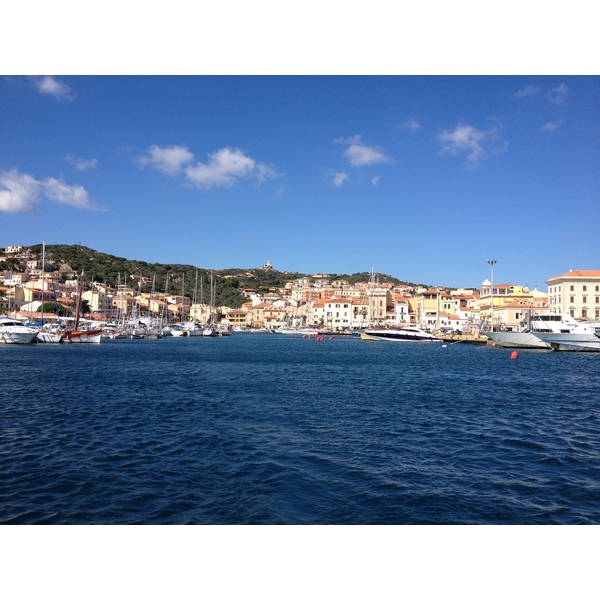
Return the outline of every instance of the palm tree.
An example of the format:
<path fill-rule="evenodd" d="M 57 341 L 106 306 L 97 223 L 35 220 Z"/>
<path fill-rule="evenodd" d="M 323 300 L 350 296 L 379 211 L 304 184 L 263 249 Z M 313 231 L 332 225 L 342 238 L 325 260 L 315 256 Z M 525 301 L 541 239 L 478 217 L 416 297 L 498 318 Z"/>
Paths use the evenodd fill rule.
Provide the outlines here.
<path fill-rule="evenodd" d="M 82 299 L 80 307 L 80 311 L 82 315 L 89 314 L 91 313 L 91 308 L 88 300 L 86 299 Z"/>

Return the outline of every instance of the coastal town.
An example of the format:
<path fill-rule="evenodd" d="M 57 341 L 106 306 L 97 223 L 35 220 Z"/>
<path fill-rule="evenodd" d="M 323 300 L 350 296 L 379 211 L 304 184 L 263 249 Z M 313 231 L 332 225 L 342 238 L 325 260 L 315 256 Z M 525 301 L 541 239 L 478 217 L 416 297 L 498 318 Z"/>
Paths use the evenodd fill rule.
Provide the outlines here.
<path fill-rule="evenodd" d="M 346 333 L 371 327 L 383 328 L 416 327 L 428 332 L 475 337 L 484 330 L 520 331 L 527 315 L 567 314 L 579 321 L 600 320 L 600 270 L 575 270 L 548 278 L 548 291 L 532 290 L 516 283 L 493 283 L 493 260 L 491 279 L 485 278 L 480 289 L 466 288 L 448 289 L 437 287 L 398 286 L 388 282 L 380 284 L 374 273 L 368 282 L 351 283 L 342 279 L 331 280 L 326 274 L 316 274 L 298 279 L 262 294 L 250 287 L 241 291 L 248 298 L 241 308 L 214 305 L 199 299 L 195 289 L 193 295 L 174 295 L 167 292 L 142 291 L 141 276 L 130 276 L 130 280 L 116 286 L 95 282 L 81 282 L 77 272 L 60 273 L 65 283 L 56 282 L 53 273 L 45 271 L 41 262 L 24 246 L 9 246 L 2 250 L 19 267 L 2 273 L 0 289 L 0 312 L 23 322 L 42 320 L 51 323 L 59 318 L 56 311 L 41 313 L 42 302 L 53 302 L 72 316 L 78 311 L 88 321 L 111 325 L 135 320 L 138 325 L 195 323 L 200 327 L 213 326 L 221 331 L 242 330 L 281 330 L 287 328 L 313 327 L 332 333 Z M 259 268 L 267 271 L 275 269 L 269 261 Z"/>

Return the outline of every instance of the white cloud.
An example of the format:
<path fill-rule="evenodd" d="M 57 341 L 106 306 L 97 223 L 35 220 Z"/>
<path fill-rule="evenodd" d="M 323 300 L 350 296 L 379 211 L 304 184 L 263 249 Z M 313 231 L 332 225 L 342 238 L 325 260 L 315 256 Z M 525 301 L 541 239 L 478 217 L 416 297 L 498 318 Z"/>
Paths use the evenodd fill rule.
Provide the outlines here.
<path fill-rule="evenodd" d="M 259 184 L 270 178 L 278 177 L 280 175 L 276 171 L 272 165 L 268 165 L 263 163 L 258 163 L 256 166 L 256 177 Z"/>
<path fill-rule="evenodd" d="M 350 138 L 334 140 L 337 142 L 347 144 L 348 148 L 343 152 L 353 166 L 357 167 L 377 164 L 391 162 L 391 159 L 385 155 L 381 148 L 374 146 L 369 146 L 363 143 L 360 135 L 358 134 Z"/>
<path fill-rule="evenodd" d="M 480 160 L 489 153 L 499 153 L 505 151 L 507 146 L 507 141 L 501 140 L 495 127 L 486 131 L 477 129 L 469 125 L 458 124 L 453 131 L 445 130 L 438 134 L 437 139 L 442 145 L 441 153 L 443 153 L 455 155 L 462 151 L 467 152 L 467 159 L 472 162 L 476 162 Z"/>
<path fill-rule="evenodd" d="M 565 83 L 561 83 L 561 85 L 548 91 L 547 94 L 547 99 L 551 102 L 555 104 L 561 105 L 566 102 L 566 98 L 569 92 L 569 88 Z"/>
<path fill-rule="evenodd" d="M 98 160 L 94 158 L 92 159 L 86 159 L 74 157 L 70 155 L 66 155 L 67 161 L 75 167 L 78 171 L 84 171 L 90 169 L 95 169 L 98 165 Z"/>
<path fill-rule="evenodd" d="M 34 84 L 40 93 L 44 94 L 51 95 L 60 100 L 73 100 L 73 95 L 69 86 L 59 81 L 52 76 L 44 76 L 42 77 L 37 77 L 33 78 Z"/>
<path fill-rule="evenodd" d="M 30 212 L 41 201 L 41 194 L 45 195 L 47 199 L 72 206 L 77 208 L 96 209 L 94 202 L 90 199 L 87 191 L 80 185 L 69 185 L 54 178 L 49 178 L 44 182 L 37 180 L 31 175 L 19 173 L 16 169 L 9 171 L 0 172 L 0 211 L 15 213 Z"/>
<path fill-rule="evenodd" d="M 421 127 L 418 121 L 414 119 L 410 119 L 401 123 L 401 128 L 407 129 L 411 131 L 415 131 L 417 130 Z"/>
<path fill-rule="evenodd" d="M 333 179 L 332 182 L 335 187 L 341 187 L 346 180 L 348 180 L 349 176 L 346 173 L 342 172 L 338 172 L 333 175 Z"/>
<path fill-rule="evenodd" d="M 372 185 L 376 185 L 378 184 L 380 180 L 380 176 L 378 175 L 374 177 L 371 180 Z"/>
<path fill-rule="evenodd" d="M 48 199 L 78 208 L 95 209 L 95 205 L 90 199 L 87 191 L 81 185 L 68 185 L 54 178 L 49 178 L 42 184 L 44 192 Z"/>
<path fill-rule="evenodd" d="M 548 122 L 544 124 L 544 125 L 540 127 L 540 131 L 545 132 L 549 131 L 553 131 L 555 130 L 562 125 L 562 121 L 557 121 L 553 122 Z"/>
<path fill-rule="evenodd" d="M 29 212 L 40 202 L 40 183 L 31 176 L 26 174 L 22 174 L 14 169 L 8 171 L 0 172 L 0 211 L 15 213 Z"/>
<path fill-rule="evenodd" d="M 146 156 L 137 157 L 137 162 L 143 165 L 149 165 L 165 174 L 169 176 L 174 176 L 181 172 L 184 166 L 192 162 L 195 155 L 184 146 L 172 145 L 166 147 L 162 147 L 155 145 L 151 145 Z"/>
<path fill-rule="evenodd" d="M 198 162 L 197 164 L 188 166 L 185 171 L 187 181 L 193 185 L 203 188 L 222 187 L 229 187 L 235 185 L 239 179 L 246 177 L 255 177 L 260 184 L 266 179 L 277 176 L 273 167 L 262 163 L 258 163 L 238 149 L 223 148 L 210 154 L 206 163 Z"/>
<path fill-rule="evenodd" d="M 540 88 L 537 86 L 527 86 L 524 88 L 514 93 L 514 97 L 520 98 L 535 95 L 540 92 Z"/>

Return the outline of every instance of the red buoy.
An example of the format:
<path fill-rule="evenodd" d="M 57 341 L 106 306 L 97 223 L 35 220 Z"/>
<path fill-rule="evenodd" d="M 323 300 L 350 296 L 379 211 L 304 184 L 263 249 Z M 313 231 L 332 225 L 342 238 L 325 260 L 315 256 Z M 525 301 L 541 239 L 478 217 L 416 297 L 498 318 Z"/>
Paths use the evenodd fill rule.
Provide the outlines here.
<path fill-rule="evenodd" d="M 518 353 L 517 351 L 513 351 L 510 356 L 511 360 L 513 360 L 517 358 L 518 357 Z"/>

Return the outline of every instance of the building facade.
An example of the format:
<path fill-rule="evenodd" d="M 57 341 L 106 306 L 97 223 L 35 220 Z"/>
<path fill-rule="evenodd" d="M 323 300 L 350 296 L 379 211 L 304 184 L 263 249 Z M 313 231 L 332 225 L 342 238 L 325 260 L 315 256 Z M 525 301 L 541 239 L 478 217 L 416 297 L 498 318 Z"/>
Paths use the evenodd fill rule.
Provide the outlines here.
<path fill-rule="evenodd" d="M 600 270 L 576 270 L 551 278 L 547 280 L 549 304 L 549 312 L 554 313 L 565 313 L 582 320 L 600 320 Z"/>

